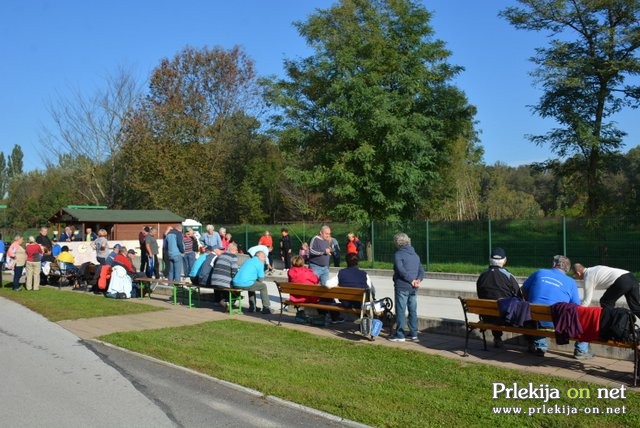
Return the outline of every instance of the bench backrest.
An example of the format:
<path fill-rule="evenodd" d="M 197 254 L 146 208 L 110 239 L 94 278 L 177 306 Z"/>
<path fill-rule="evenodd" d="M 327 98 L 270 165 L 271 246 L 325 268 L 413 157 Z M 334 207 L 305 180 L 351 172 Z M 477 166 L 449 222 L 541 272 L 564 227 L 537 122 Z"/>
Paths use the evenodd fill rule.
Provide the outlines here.
<path fill-rule="evenodd" d="M 461 299 L 467 313 L 470 313 L 487 316 L 499 317 L 500 314 L 497 300 L 485 299 L 472 299 L 474 298 L 465 299 Z M 536 321 L 553 321 L 551 310 L 551 306 L 538 304 L 530 304 L 531 316 L 531 320 Z"/>
<path fill-rule="evenodd" d="M 343 301 L 347 301 L 362 302 L 363 296 L 369 291 L 365 289 L 348 287 L 333 287 L 329 288 L 321 285 L 299 284 L 287 282 L 276 282 L 276 284 L 280 293 L 285 293 L 292 294 L 296 296 L 314 297 L 327 298 L 327 299 L 336 298 Z"/>

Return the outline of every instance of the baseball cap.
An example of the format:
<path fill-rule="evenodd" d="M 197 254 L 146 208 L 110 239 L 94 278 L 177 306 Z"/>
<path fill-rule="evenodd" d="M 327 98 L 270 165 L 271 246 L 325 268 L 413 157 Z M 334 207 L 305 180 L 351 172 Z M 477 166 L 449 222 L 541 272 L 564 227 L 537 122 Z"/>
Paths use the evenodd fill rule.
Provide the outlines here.
<path fill-rule="evenodd" d="M 128 252 L 128 254 L 136 254 L 136 251 L 133 249 L 129 249 Z"/>
<path fill-rule="evenodd" d="M 113 249 L 120 249 L 121 247 L 121 245 L 119 244 L 115 244 L 113 247 Z"/>
<path fill-rule="evenodd" d="M 499 247 L 497 247 L 493 249 L 491 253 L 491 259 L 498 260 L 506 258 L 506 254 L 505 250 Z"/>

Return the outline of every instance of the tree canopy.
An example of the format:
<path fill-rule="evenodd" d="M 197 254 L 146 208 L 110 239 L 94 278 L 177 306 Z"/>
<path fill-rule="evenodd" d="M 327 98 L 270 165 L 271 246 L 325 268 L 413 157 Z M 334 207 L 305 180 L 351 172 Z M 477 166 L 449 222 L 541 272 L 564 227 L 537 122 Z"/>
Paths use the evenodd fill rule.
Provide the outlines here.
<path fill-rule="evenodd" d="M 548 144 L 555 153 L 561 157 L 574 156 L 573 169 L 584 177 L 584 191 L 587 196 L 585 212 L 590 216 L 601 214 L 608 201 L 602 183 L 603 157 L 620 148 L 624 132 L 616 127 L 613 116 L 625 107 L 637 107 L 640 99 L 640 86 L 624 84 L 629 76 L 637 76 L 640 71 L 640 62 L 636 54 L 640 41 L 640 3 L 636 0 L 518 0 L 522 7 L 510 7 L 501 12 L 502 16 L 518 29 L 548 32 L 552 37 L 547 48 L 536 48 L 536 56 L 531 60 L 539 66 L 532 75 L 545 91 L 533 110 L 541 116 L 555 119 L 560 126 L 543 135 L 531 136 L 531 140 L 537 144 Z"/>
<path fill-rule="evenodd" d="M 343 0 L 333 7 L 315 12 L 306 22 L 296 23 L 300 33 L 314 50 L 314 54 L 304 59 L 285 61 L 287 78 L 274 83 L 269 99 L 283 111 L 276 122 L 279 127 L 282 147 L 290 156 L 289 177 L 294 177 L 300 185 L 322 193 L 322 206 L 334 217 L 366 222 L 372 220 L 398 220 L 410 218 L 420 210 L 423 196 L 429 198 L 429 188 L 442 178 L 440 172 L 449 162 L 449 147 L 461 134 L 469 132 L 475 111 L 462 92 L 451 85 L 451 79 L 463 69 L 446 63 L 450 54 L 442 41 L 433 39 L 433 30 L 429 25 L 430 13 L 417 2 L 406 0 Z"/>

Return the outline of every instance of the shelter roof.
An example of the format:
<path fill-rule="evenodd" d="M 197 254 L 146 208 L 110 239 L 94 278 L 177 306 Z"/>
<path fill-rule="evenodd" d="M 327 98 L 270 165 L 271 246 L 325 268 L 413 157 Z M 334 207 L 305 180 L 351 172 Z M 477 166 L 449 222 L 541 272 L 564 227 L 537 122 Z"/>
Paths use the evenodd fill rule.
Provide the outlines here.
<path fill-rule="evenodd" d="M 84 209 L 62 208 L 49 219 L 49 222 L 54 223 L 61 222 L 65 223 L 72 222 L 99 223 L 173 223 L 181 223 L 185 218 L 167 210 L 125 210 L 103 209 Z"/>

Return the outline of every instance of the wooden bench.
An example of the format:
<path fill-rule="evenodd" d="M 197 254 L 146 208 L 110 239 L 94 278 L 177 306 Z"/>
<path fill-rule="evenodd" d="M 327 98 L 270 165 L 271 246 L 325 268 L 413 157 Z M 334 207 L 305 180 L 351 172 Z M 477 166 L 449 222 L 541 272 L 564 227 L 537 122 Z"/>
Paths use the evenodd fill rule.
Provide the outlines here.
<path fill-rule="evenodd" d="M 279 326 L 281 324 L 284 308 L 286 306 L 312 308 L 326 311 L 348 313 L 360 316 L 364 310 L 362 309 L 348 308 L 339 305 L 321 302 L 317 303 L 295 302 L 291 301 L 286 294 L 304 297 L 317 297 L 321 299 L 348 301 L 358 303 L 364 307 L 365 303 L 370 302 L 370 290 L 366 289 L 346 287 L 327 287 L 319 285 L 301 284 L 286 282 L 276 282 L 277 287 L 281 304 Z M 371 319 L 373 319 L 373 305 L 369 305 L 369 309 L 366 311 Z M 370 341 L 374 338 L 369 336 Z"/>
<path fill-rule="evenodd" d="M 173 304 L 177 306 L 178 300 L 178 295 L 180 291 L 184 292 L 188 297 L 188 307 L 191 308 L 195 306 L 192 297 L 195 293 L 198 303 L 200 302 L 200 286 L 189 282 L 181 281 L 175 281 L 164 278 L 137 278 L 133 280 L 145 283 L 149 283 L 148 296 L 151 297 L 151 294 L 154 290 L 156 285 L 161 284 L 173 287 L 172 288 Z M 140 293 L 144 295 L 142 288 Z"/>
<path fill-rule="evenodd" d="M 464 313 L 466 332 L 464 357 L 468 356 L 468 348 L 469 338 L 472 331 L 478 329 L 482 334 L 484 350 L 487 351 L 486 331 L 491 330 L 507 332 L 518 334 L 536 336 L 541 336 L 552 338 L 556 337 L 555 330 L 551 328 L 541 328 L 534 326 L 539 322 L 545 321 L 553 322 L 551 306 L 538 304 L 530 304 L 531 321 L 535 321 L 531 327 L 519 327 L 488 322 L 481 319 L 478 322 L 470 321 L 468 315 L 473 314 L 484 316 L 499 318 L 500 314 L 499 308 L 497 300 L 484 299 L 467 299 L 459 297 Z M 632 324 L 633 339 L 628 342 L 595 340 L 590 342 L 599 345 L 632 349 L 634 354 L 633 386 L 636 387 L 639 373 L 639 339 L 635 334 L 635 330 Z M 570 340 L 576 340 L 574 337 Z"/>

